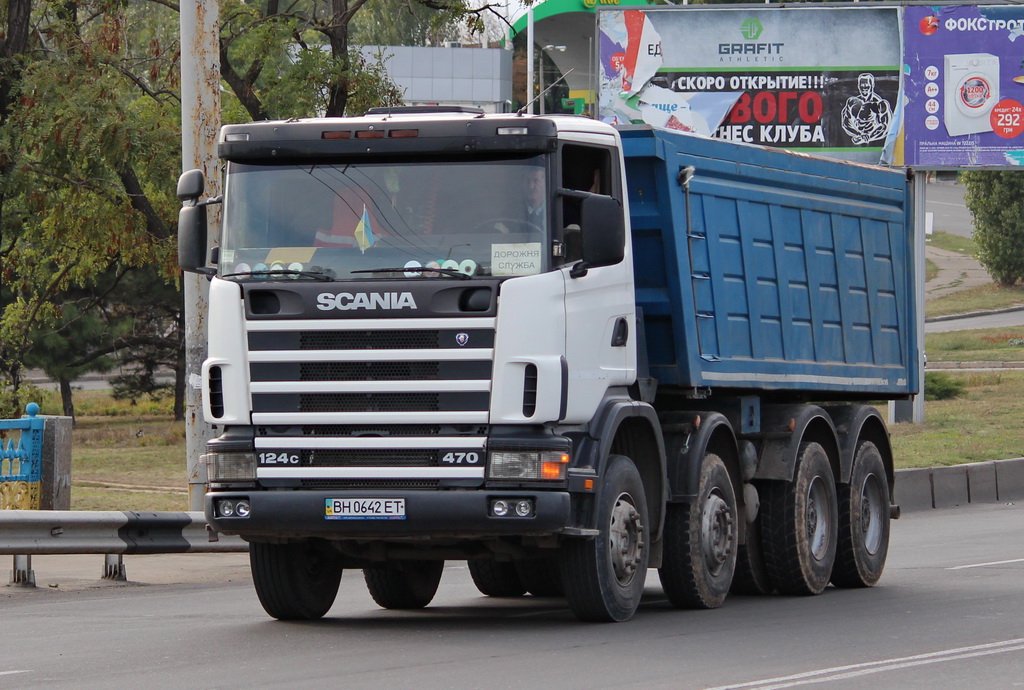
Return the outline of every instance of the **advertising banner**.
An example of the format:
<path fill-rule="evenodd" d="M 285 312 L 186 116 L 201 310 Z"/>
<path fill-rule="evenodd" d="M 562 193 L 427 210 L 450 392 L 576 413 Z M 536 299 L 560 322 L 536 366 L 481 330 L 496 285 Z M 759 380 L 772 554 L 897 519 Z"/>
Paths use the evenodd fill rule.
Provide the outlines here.
<path fill-rule="evenodd" d="M 598 11 L 600 82 L 598 101 L 600 119 L 617 124 L 642 123 L 694 132 L 699 134 L 870 163 L 892 163 L 900 128 L 902 30 L 898 7 L 884 7 L 702 8 L 679 7 Z"/>
<path fill-rule="evenodd" d="M 904 13 L 906 63 L 905 70 L 905 164 L 912 167 L 939 168 L 943 167 L 1018 166 L 1024 161 L 1024 7 L 1011 5 L 994 6 L 906 6 Z"/>

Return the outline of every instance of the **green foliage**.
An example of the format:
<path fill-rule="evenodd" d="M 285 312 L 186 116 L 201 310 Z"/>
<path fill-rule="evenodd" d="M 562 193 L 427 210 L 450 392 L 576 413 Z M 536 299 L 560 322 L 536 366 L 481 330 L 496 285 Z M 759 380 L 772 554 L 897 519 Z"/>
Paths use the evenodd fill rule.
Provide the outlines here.
<path fill-rule="evenodd" d="M 947 400 L 963 396 L 965 391 L 965 385 L 963 381 L 959 379 L 955 379 L 944 373 L 940 372 L 926 372 L 924 391 L 926 401 Z"/>
<path fill-rule="evenodd" d="M 992 276 L 1000 285 L 1011 286 L 1024 277 L 1024 252 L 1020 251 L 1024 243 L 1024 174 L 1016 171 L 992 171 L 978 170 L 965 172 L 961 178 L 966 186 L 965 201 L 974 219 L 975 228 L 974 237 L 978 246 L 978 258 Z"/>
<path fill-rule="evenodd" d="M 403 46 L 439 46 L 445 41 L 456 40 L 459 34 L 458 17 L 449 12 L 433 10 L 423 5 L 402 0 L 378 0 L 367 4 L 355 17 L 350 27 L 350 38 L 354 45 Z"/>
<path fill-rule="evenodd" d="M 104 277 L 138 267 L 158 267 L 158 280 L 172 281 L 176 278 L 174 230 L 178 204 L 172 193 L 180 167 L 178 109 L 173 91 L 177 86 L 173 43 L 178 16 L 165 7 L 139 0 L 86 0 L 76 3 L 35 0 L 27 50 L 19 59 L 19 70 L 0 73 L 0 180 L 0 369 L 4 376 L 0 414 L 15 412 L 23 400 L 21 370 L 27 361 L 63 376 L 81 373 L 82 366 L 65 367 L 61 352 L 78 355 L 95 344 L 110 306 L 96 296 L 104 294 Z M 92 366 L 106 365 L 99 357 Z"/>

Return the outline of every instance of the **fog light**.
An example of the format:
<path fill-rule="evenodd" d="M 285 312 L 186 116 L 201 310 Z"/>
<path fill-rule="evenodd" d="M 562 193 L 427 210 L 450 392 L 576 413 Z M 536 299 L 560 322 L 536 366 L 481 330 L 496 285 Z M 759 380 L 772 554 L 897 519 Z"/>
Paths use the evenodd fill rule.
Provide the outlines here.
<path fill-rule="evenodd" d="M 515 508 L 516 515 L 520 517 L 530 517 L 534 511 L 533 502 L 530 500 L 521 500 L 516 503 Z"/>
<path fill-rule="evenodd" d="M 238 517 L 242 518 L 246 518 L 250 515 L 251 511 L 251 507 L 248 501 L 244 500 L 239 500 L 235 505 L 235 511 Z"/>
<path fill-rule="evenodd" d="M 510 511 L 510 506 L 508 501 L 501 499 L 502 500 L 497 500 L 492 503 L 491 511 L 494 516 L 500 517 L 504 517 L 508 515 Z"/>
<path fill-rule="evenodd" d="M 222 517 L 233 517 L 235 513 L 235 505 L 233 501 L 229 500 L 218 500 L 217 512 Z"/>

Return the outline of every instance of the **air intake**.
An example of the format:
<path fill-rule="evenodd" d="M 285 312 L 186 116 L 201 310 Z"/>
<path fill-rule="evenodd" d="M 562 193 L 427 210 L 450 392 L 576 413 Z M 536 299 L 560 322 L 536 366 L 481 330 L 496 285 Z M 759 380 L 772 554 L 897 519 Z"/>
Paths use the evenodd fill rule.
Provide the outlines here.
<path fill-rule="evenodd" d="M 538 376 L 538 371 L 536 365 L 532 364 L 527 364 L 525 368 L 524 375 L 523 412 L 524 417 L 532 417 L 536 411 Z"/>
<path fill-rule="evenodd" d="M 222 371 L 220 366 L 211 366 L 209 370 L 209 395 L 211 415 L 218 419 L 224 417 L 224 401 Z"/>

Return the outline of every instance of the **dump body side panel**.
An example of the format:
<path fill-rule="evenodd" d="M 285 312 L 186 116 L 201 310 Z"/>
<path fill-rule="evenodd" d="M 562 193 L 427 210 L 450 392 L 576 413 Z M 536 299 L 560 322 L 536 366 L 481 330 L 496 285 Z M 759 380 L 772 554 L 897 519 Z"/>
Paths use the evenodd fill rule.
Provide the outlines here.
<path fill-rule="evenodd" d="M 760 391 L 795 391 L 812 398 L 900 397 L 917 390 L 912 248 L 913 224 L 909 182 L 902 172 L 637 127 L 622 130 L 634 248 L 637 305 L 642 308 L 651 373 L 662 385 Z M 692 166 L 692 177 L 684 184 L 687 168 Z"/>

